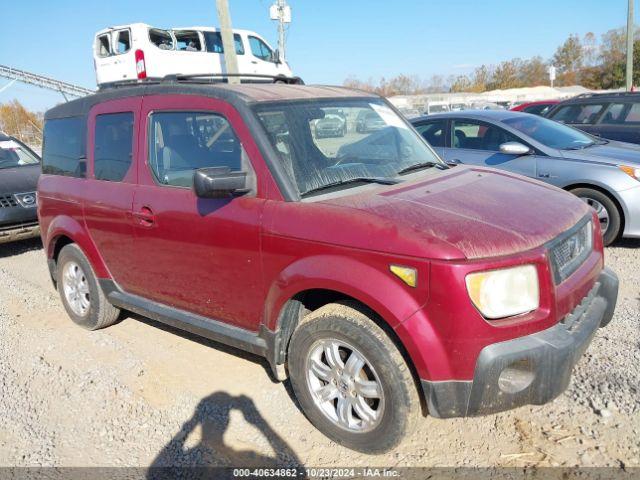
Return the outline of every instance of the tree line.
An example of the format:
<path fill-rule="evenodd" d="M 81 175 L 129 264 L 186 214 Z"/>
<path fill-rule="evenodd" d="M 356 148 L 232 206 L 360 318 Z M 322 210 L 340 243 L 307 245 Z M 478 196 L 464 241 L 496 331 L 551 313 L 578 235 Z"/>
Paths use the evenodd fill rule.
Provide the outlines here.
<path fill-rule="evenodd" d="M 37 146 L 41 144 L 42 140 L 42 135 L 43 115 L 28 111 L 18 100 L 14 100 L 4 104 L 0 104 L 0 131 L 17 138 L 28 145 Z"/>
<path fill-rule="evenodd" d="M 552 57 L 548 59 L 538 56 L 527 59 L 516 58 L 493 65 L 485 64 L 475 68 L 470 74 L 446 77 L 437 74 L 426 80 L 416 75 L 401 75 L 388 79 L 383 77 L 378 80 L 371 79 L 363 81 L 352 75 L 343 82 L 345 86 L 374 92 L 384 96 L 453 92 L 472 92 L 477 93 L 491 90 L 550 85 L 548 70 L 551 65 L 556 66 L 556 75 L 555 86 L 581 85 L 593 90 L 621 88 L 625 86 L 626 64 L 626 28 L 611 29 L 598 39 L 591 31 L 582 37 L 572 33 L 556 50 Z M 640 84 L 640 35 L 634 37 L 634 70 L 633 81 L 634 85 Z"/>

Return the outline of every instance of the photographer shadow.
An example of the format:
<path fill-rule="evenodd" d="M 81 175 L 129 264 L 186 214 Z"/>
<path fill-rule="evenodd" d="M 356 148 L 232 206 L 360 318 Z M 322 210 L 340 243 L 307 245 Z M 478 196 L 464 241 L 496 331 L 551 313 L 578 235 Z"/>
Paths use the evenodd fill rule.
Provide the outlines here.
<path fill-rule="evenodd" d="M 217 467 L 280 468 L 301 466 L 300 460 L 286 442 L 274 431 L 257 410 L 252 399 L 246 396 L 232 396 L 225 392 L 216 392 L 200 401 L 192 417 L 183 425 L 181 429 L 153 460 L 147 475 L 148 479 L 208 477 L 214 472 L 206 470 Z M 230 424 L 230 414 L 233 409 L 241 412 L 247 422 L 255 427 L 268 441 L 275 455 L 273 456 L 264 455 L 252 450 L 239 450 L 226 445 L 223 437 Z M 200 441 L 194 446 L 188 446 L 188 440 L 199 425 L 201 429 Z M 223 476 L 216 474 L 216 479 Z"/>

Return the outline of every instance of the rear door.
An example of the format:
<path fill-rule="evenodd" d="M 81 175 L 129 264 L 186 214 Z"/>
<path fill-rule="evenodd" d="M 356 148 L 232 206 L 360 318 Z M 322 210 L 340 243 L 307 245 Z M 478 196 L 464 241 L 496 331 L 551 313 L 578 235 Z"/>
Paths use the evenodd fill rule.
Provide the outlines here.
<path fill-rule="evenodd" d="M 536 177 L 536 164 L 535 155 L 525 155 L 519 156 L 500 153 L 500 145 L 507 142 L 518 142 L 529 146 L 525 141 L 509 132 L 491 123 L 470 119 L 452 119 L 451 124 L 451 138 L 449 146 L 443 148 L 443 157 L 449 164 L 466 164 L 503 169 L 530 177 Z"/>
<path fill-rule="evenodd" d="M 596 132 L 603 138 L 619 141 L 640 144 L 640 103 L 634 102 L 618 102 L 609 104 L 606 110 L 599 120 Z"/>
<path fill-rule="evenodd" d="M 133 229 L 131 215 L 134 192 L 137 180 L 137 172 L 133 161 L 137 153 L 137 144 L 134 140 L 137 135 L 140 122 L 141 98 L 134 97 L 101 103 L 90 110 L 88 118 L 88 168 L 84 199 L 84 216 L 88 232 L 101 255 L 113 279 L 125 290 L 131 288 L 132 274 L 131 267 L 134 254 L 133 243 Z"/>

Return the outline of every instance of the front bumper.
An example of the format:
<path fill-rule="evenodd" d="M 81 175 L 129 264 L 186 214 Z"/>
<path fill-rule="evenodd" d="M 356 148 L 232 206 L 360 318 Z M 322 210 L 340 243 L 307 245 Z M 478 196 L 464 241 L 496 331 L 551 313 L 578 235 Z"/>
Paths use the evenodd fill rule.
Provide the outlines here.
<path fill-rule="evenodd" d="M 528 404 L 540 405 L 548 402 L 563 392 L 569 384 L 572 370 L 590 343 L 598 328 L 606 326 L 612 319 L 618 292 L 618 278 L 614 272 L 605 268 L 588 294 L 574 310 L 553 327 L 537 333 L 487 346 L 481 351 L 477 361 L 473 381 L 421 381 L 423 390 L 430 415 L 441 418 L 471 416 L 495 413 Z"/>
<path fill-rule="evenodd" d="M 22 224 L 5 226 L 0 227 L 0 244 L 3 244 L 36 237 L 40 235 L 40 229 L 37 222 L 31 222 Z"/>

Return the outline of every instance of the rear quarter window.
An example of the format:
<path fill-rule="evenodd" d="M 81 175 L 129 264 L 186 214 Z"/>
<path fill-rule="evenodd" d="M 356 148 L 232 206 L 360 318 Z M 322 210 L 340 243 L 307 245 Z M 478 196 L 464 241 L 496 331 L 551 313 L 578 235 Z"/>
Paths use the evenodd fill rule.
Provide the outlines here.
<path fill-rule="evenodd" d="M 45 122 L 44 131 L 42 167 L 43 173 L 47 174 L 69 176 L 80 178 L 84 178 L 86 172 L 85 149 L 85 122 L 83 117 L 70 117 L 61 119 L 50 119 Z"/>
<path fill-rule="evenodd" d="M 553 112 L 550 118 L 556 121 L 571 124 L 593 124 L 603 109 L 605 104 L 573 104 L 571 105 L 563 105 Z"/>

